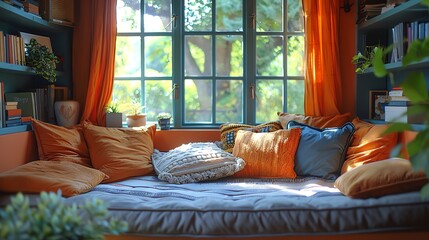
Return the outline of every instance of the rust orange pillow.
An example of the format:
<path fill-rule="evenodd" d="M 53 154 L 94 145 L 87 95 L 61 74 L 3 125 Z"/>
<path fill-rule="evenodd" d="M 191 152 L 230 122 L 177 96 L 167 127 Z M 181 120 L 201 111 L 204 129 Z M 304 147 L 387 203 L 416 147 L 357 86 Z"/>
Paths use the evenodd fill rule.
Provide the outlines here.
<path fill-rule="evenodd" d="M 349 122 L 350 117 L 349 113 L 339 115 L 323 116 L 309 116 L 298 114 L 294 114 L 288 113 L 278 112 L 279 119 L 281 124 L 284 129 L 287 129 L 287 125 L 290 121 L 294 121 L 318 128 L 323 129 L 323 128 L 340 127 Z"/>
<path fill-rule="evenodd" d="M 385 160 L 371 163 L 360 166 L 342 175 L 336 180 L 334 185 L 345 195 L 354 198 L 362 198 L 379 197 L 385 195 L 419 190 L 424 185 L 428 182 L 424 172 L 414 172 L 409 161 L 401 158 L 393 158 Z"/>
<path fill-rule="evenodd" d="M 56 192 L 60 189 L 63 196 L 72 196 L 86 192 L 90 190 L 102 181 L 108 178 L 105 174 L 95 169 L 83 166 L 72 162 L 64 161 L 50 161 L 38 160 L 20 166 L 0 174 L 0 191 L 7 192 L 39 193 L 43 191 L 48 191 Z"/>
<path fill-rule="evenodd" d="M 38 148 L 39 160 L 56 161 L 67 161 L 77 163 L 86 166 L 91 166 L 88 149 L 84 138 L 82 128 L 81 126 L 77 126 L 70 128 L 63 127 L 47 123 L 32 118 L 32 125 L 36 139 Z"/>
<path fill-rule="evenodd" d="M 151 134 L 156 131 L 155 125 L 145 128 L 136 129 L 122 128 L 108 128 L 86 124 L 84 127 L 84 135 L 87 142 L 93 167 L 105 173 L 110 178 L 103 182 L 111 182 L 120 180 L 135 176 L 139 176 L 146 175 L 153 172 L 153 166 L 151 162 L 151 156 L 153 152 L 153 142 Z"/>
<path fill-rule="evenodd" d="M 301 130 L 299 127 L 294 129 L 282 130 L 266 133 L 256 133 L 248 131 L 239 130 L 237 134 L 236 142 L 233 149 L 233 155 L 243 159 L 246 163 L 244 169 L 232 175 L 236 177 L 263 178 L 296 178 L 296 174 L 294 170 L 294 159 L 300 138 Z"/>
<path fill-rule="evenodd" d="M 398 134 L 396 133 L 385 135 L 382 134 L 389 126 L 385 124 L 373 124 L 363 121 L 356 117 L 352 122 L 355 127 L 355 131 L 353 135 L 353 138 L 348 148 L 345 161 L 342 168 L 341 172 L 344 173 L 352 169 L 364 164 L 377 161 L 384 160 L 390 157 L 391 150 L 396 146 L 398 139 Z"/>

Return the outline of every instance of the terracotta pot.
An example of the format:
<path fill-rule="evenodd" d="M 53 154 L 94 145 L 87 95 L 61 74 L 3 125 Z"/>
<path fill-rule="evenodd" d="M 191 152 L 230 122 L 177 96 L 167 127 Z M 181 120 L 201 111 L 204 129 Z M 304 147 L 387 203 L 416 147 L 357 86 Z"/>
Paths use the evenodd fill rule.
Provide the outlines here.
<path fill-rule="evenodd" d="M 127 115 L 127 123 L 128 127 L 136 127 L 145 126 L 146 124 L 146 115 L 141 114 L 139 115 Z"/>

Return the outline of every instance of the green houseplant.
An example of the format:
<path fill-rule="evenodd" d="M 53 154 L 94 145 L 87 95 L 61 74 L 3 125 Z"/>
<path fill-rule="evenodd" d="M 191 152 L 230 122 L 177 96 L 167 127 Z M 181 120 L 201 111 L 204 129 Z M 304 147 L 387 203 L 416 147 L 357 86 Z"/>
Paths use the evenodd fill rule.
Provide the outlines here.
<path fill-rule="evenodd" d="M 58 57 L 53 54 L 49 49 L 49 48 L 45 46 L 38 43 L 36 39 L 32 38 L 29 43 L 25 43 L 26 51 L 26 59 L 27 65 L 31 67 L 35 72 L 37 74 L 41 75 L 43 78 L 52 83 L 56 81 L 56 65 L 59 61 Z"/>
<path fill-rule="evenodd" d="M 172 117 L 170 113 L 162 112 L 157 115 L 157 117 L 158 123 L 160 127 L 161 130 L 169 130 L 170 128 L 170 123 L 171 117 Z"/>
<path fill-rule="evenodd" d="M 117 102 L 111 101 L 106 107 L 106 127 L 116 127 L 118 128 L 122 127 L 122 114 L 119 109 L 119 105 Z"/>
<path fill-rule="evenodd" d="M 126 222 L 108 218 L 108 211 L 104 203 L 100 200 L 92 199 L 79 206 L 66 204 L 65 199 L 61 197 L 61 193 L 50 193 L 42 192 L 36 207 L 30 207 L 29 199 L 20 193 L 11 198 L 11 203 L 7 205 L 5 209 L 0 209 L 0 239 L 100 239 L 104 239 L 104 234 L 112 234 L 117 235 L 126 231 L 128 227 Z"/>
<path fill-rule="evenodd" d="M 407 115 L 422 115 L 424 118 L 423 128 L 418 132 L 416 137 L 410 142 L 406 146 L 414 170 L 423 170 L 428 178 L 429 176 L 429 102 L 428 87 L 425 78 L 424 73 L 419 71 L 411 71 L 400 84 L 404 92 L 404 95 L 410 99 L 411 103 L 407 110 Z M 417 39 L 412 42 L 402 60 L 402 68 L 406 69 L 410 67 L 411 64 L 429 58 L 429 36 L 424 39 Z M 390 47 L 383 51 L 377 51 L 374 56 L 373 63 L 375 77 L 384 77 L 388 75 L 393 76 L 385 67 L 383 60 L 386 55 L 393 49 Z M 394 123 L 387 129 L 386 133 L 414 130 L 413 125 L 406 123 Z M 421 189 L 422 197 L 426 198 L 429 197 L 429 184 L 427 184 Z M 391 153 L 392 156 L 398 156 L 400 153 L 401 146 L 399 145 Z M 425 0 L 421 2 L 429 7 L 429 0 Z M 391 78 L 393 85 L 395 80 Z"/>
<path fill-rule="evenodd" d="M 145 106 L 141 106 L 140 102 L 136 101 L 133 101 L 130 106 L 130 110 L 126 117 L 127 119 L 127 123 L 128 127 L 136 127 L 145 126 L 146 124 L 146 114 L 145 114 L 141 112 L 144 107 Z"/>

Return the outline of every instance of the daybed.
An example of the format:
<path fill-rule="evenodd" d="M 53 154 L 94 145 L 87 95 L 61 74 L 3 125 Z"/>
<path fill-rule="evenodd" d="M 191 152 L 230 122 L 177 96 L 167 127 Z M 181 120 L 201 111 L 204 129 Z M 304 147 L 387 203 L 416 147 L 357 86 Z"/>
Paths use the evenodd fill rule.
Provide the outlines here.
<path fill-rule="evenodd" d="M 112 215 L 128 222 L 129 230 L 125 236 L 108 236 L 108 239 L 134 239 L 173 238 L 182 239 L 200 237 L 223 239 L 231 238 L 278 239 L 429 239 L 429 200 L 422 200 L 418 190 L 427 180 L 422 174 L 413 172 L 407 160 L 396 158 L 386 160 L 381 150 L 389 151 L 385 137 L 373 136 L 375 131 L 380 131 L 377 126 L 369 125 L 356 119 L 350 124 L 341 127 L 345 136 L 353 135 L 353 139 L 342 137 L 348 143 L 339 147 L 346 162 L 333 172 L 319 175 L 321 167 L 312 168 L 310 175 L 301 151 L 301 160 L 291 167 L 298 173 L 296 177 L 280 177 L 276 175 L 289 171 L 291 166 L 277 167 L 273 165 L 291 156 L 291 145 L 296 144 L 292 160 L 298 156 L 304 135 L 293 141 L 293 133 L 303 134 L 307 131 L 316 131 L 299 125 L 303 123 L 322 128 L 331 127 L 325 119 L 323 125 L 316 121 L 294 116 L 296 122 L 284 127 L 299 127 L 296 131 L 288 131 L 288 135 L 279 137 L 275 122 L 255 127 L 237 124 L 223 126 L 221 130 L 222 147 L 232 153 L 210 152 L 211 160 L 204 157 L 187 161 L 194 170 L 175 171 L 172 165 L 177 166 L 176 155 L 157 151 L 152 154 L 156 172 L 148 171 L 148 164 L 126 177 L 118 173 L 119 165 L 114 166 L 106 164 L 106 158 L 117 157 L 110 144 L 105 129 L 90 137 L 84 129 L 81 138 L 86 139 L 89 154 L 80 156 L 81 164 L 70 163 L 83 168 L 101 172 L 97 179 L 85 184 L 75 176 L 75 186 L 70 190 L 68 185 L 62 189 L 70 203 L 79 203 L 91 198 L 100 198 L 106 202 Z M 272 150 L 276 153 L 269 158 L 269 163 L 261 166 L 268 175 L 263 177 L 245 177 L 257 175 L 258 170 L 245 169 L 258 163 L 247 159 L 250 155 L 261 160 L 260 149 L 270 147 L 261 136 L 268 136 L 278 142 Z M 65 163 L 48 158 L 52 155 L 43 143 L 49 136 L 40 132 L 52 131 L 51 126 L 36 122 L 35 132 L 38 145 L 39 158 L 46 160 L 35 162 L 51 164 L 55 161 L 60 169 Z M 187 154 L 191 154 L 191 148 L 197 145 L 201 148 L 217 151 L 215 143 L 192 143 L 181 146 Z M 326 154 L 313 147 L 312 165 L 318 165 L 317 159 L 323 159 Z M 234 134 L 235 143 L 241 146 L 228 146 L 227 133 Z M 12 179 L 23 191 L 30 192 L 23 187 L 16 176 Z M 8 194 L 2 194 L 0 204 L 6 204 Z M 367 144 L 366 152 L 361 149 L 369 142 L 372 148 L 370 152 Z M 2 173 L 0 179 L 12 182 Z M 78 162 L 77 158 L 70 157 L 68 162 Z M 90 160 L 93 168 L 83 167 Z M 226 177 L 220 178 L 219 171 L 214 168 L 220 169 Z M 144 151 L 144 145 L 132 149 Z M 253 133 L 268 131 L 273 135 Z M 5 187 L 0 181 L 0 189 L 6 192 Z M 201 165 L 202 160 L 207 160 L 209 165 Z M 40 172 L 42 166 L 33 163 Z M 97 131 L 102 127 L 88 127 Z M 291 122 L 290 116 L 286 116 L 286 122 Z M 94 147 L 94 143 L 107 145 Z M 87 192 L 77 195 L 75 191 Z M 246 159 L 244 170 L 242 159 Z M 228 158 L 222 162 L 218 158 Z M 44 131 L 37 132 L 40 126 Z M 61 128 L 54 131 L 67 131 Z M 335 172 L 342 177 L 335 177 Z M 167 158 L 170 164 L 165 164 Z"/>

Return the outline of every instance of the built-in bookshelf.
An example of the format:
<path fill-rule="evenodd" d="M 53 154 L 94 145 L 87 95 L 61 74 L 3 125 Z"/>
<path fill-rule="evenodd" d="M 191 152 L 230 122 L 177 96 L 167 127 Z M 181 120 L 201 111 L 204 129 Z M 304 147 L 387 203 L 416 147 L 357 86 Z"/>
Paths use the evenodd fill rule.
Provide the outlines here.
<path fill-rule="evenodd" d="M 67 89 L 72 89 L 71 72 L 72 38 L 72 34 L 73 28 L 69 26 L 60 25 L 49 22 L 43 19 L 38 15 L 24 11 L 24 9 L 19 7 L 13 6 L 3 1 L 0 1 L 0 31 L 6 34 L 18 36 L 23 32 L 48 37 L 51 42 L 54 54 L 60 57 L 63 61 L 57 65 L 57 79 L 54 85 L 63 87 Z M 30 89 L 34 89 L 46 88 L 49 82 L 34 73 L 30 67 L 23 65 L 13 64 L 5 62 L 0 62 L 0 82 L 4 82 L 4 92 L 8 93 L 26 91 Z M 17 126 L 17 127 L 0 128 L 0 135 L 5 134 L 10 134 L 16 132 L 29 131 L 28 126 Z"/>
<path fill-rule="evenodd" d="M 408 26 L 411 22 L 424 23 L 429 22 L 429 11 L 428 7 L 422 4 L 422 0 L 409 0 L 391 9 L 369 19 L 365 21 L 362 21 L 357 24 L 357 50 L 363 53 L 366 46 L 373 46 L 377 45 L 388 46 L 394 42 L 393 32 L 392 28 L 399 25 Z M 374 76 L 372 68 L 368 68 L 364 74 L 356 74 L 356 115 L 362 119 L 366 119 L 372 121 L 369 117 L 370 107 L 370 101 L 369 92 L 372 90 L 389 90 L 393 87 L 389 78 L 378 78 Z M 385 67 L 392 72 L 396 83 L 400 83 L 410 71 L 423 71 L 428 83 L 429 81 L 429 59 L 427 58 L 403 68 L 400 57 L 397 61 L 392 61 L 392 56 L 387 56 L 385 62 Z M 407 40 L 407 33 L 404 31 L 403 39 Z M 404 52 L 406 52 L 406 47 L 403 48 Z M 361 4 L 361 0 L 357 3 Z M 380 123 L 380 121 L 375 122 Z"/>

